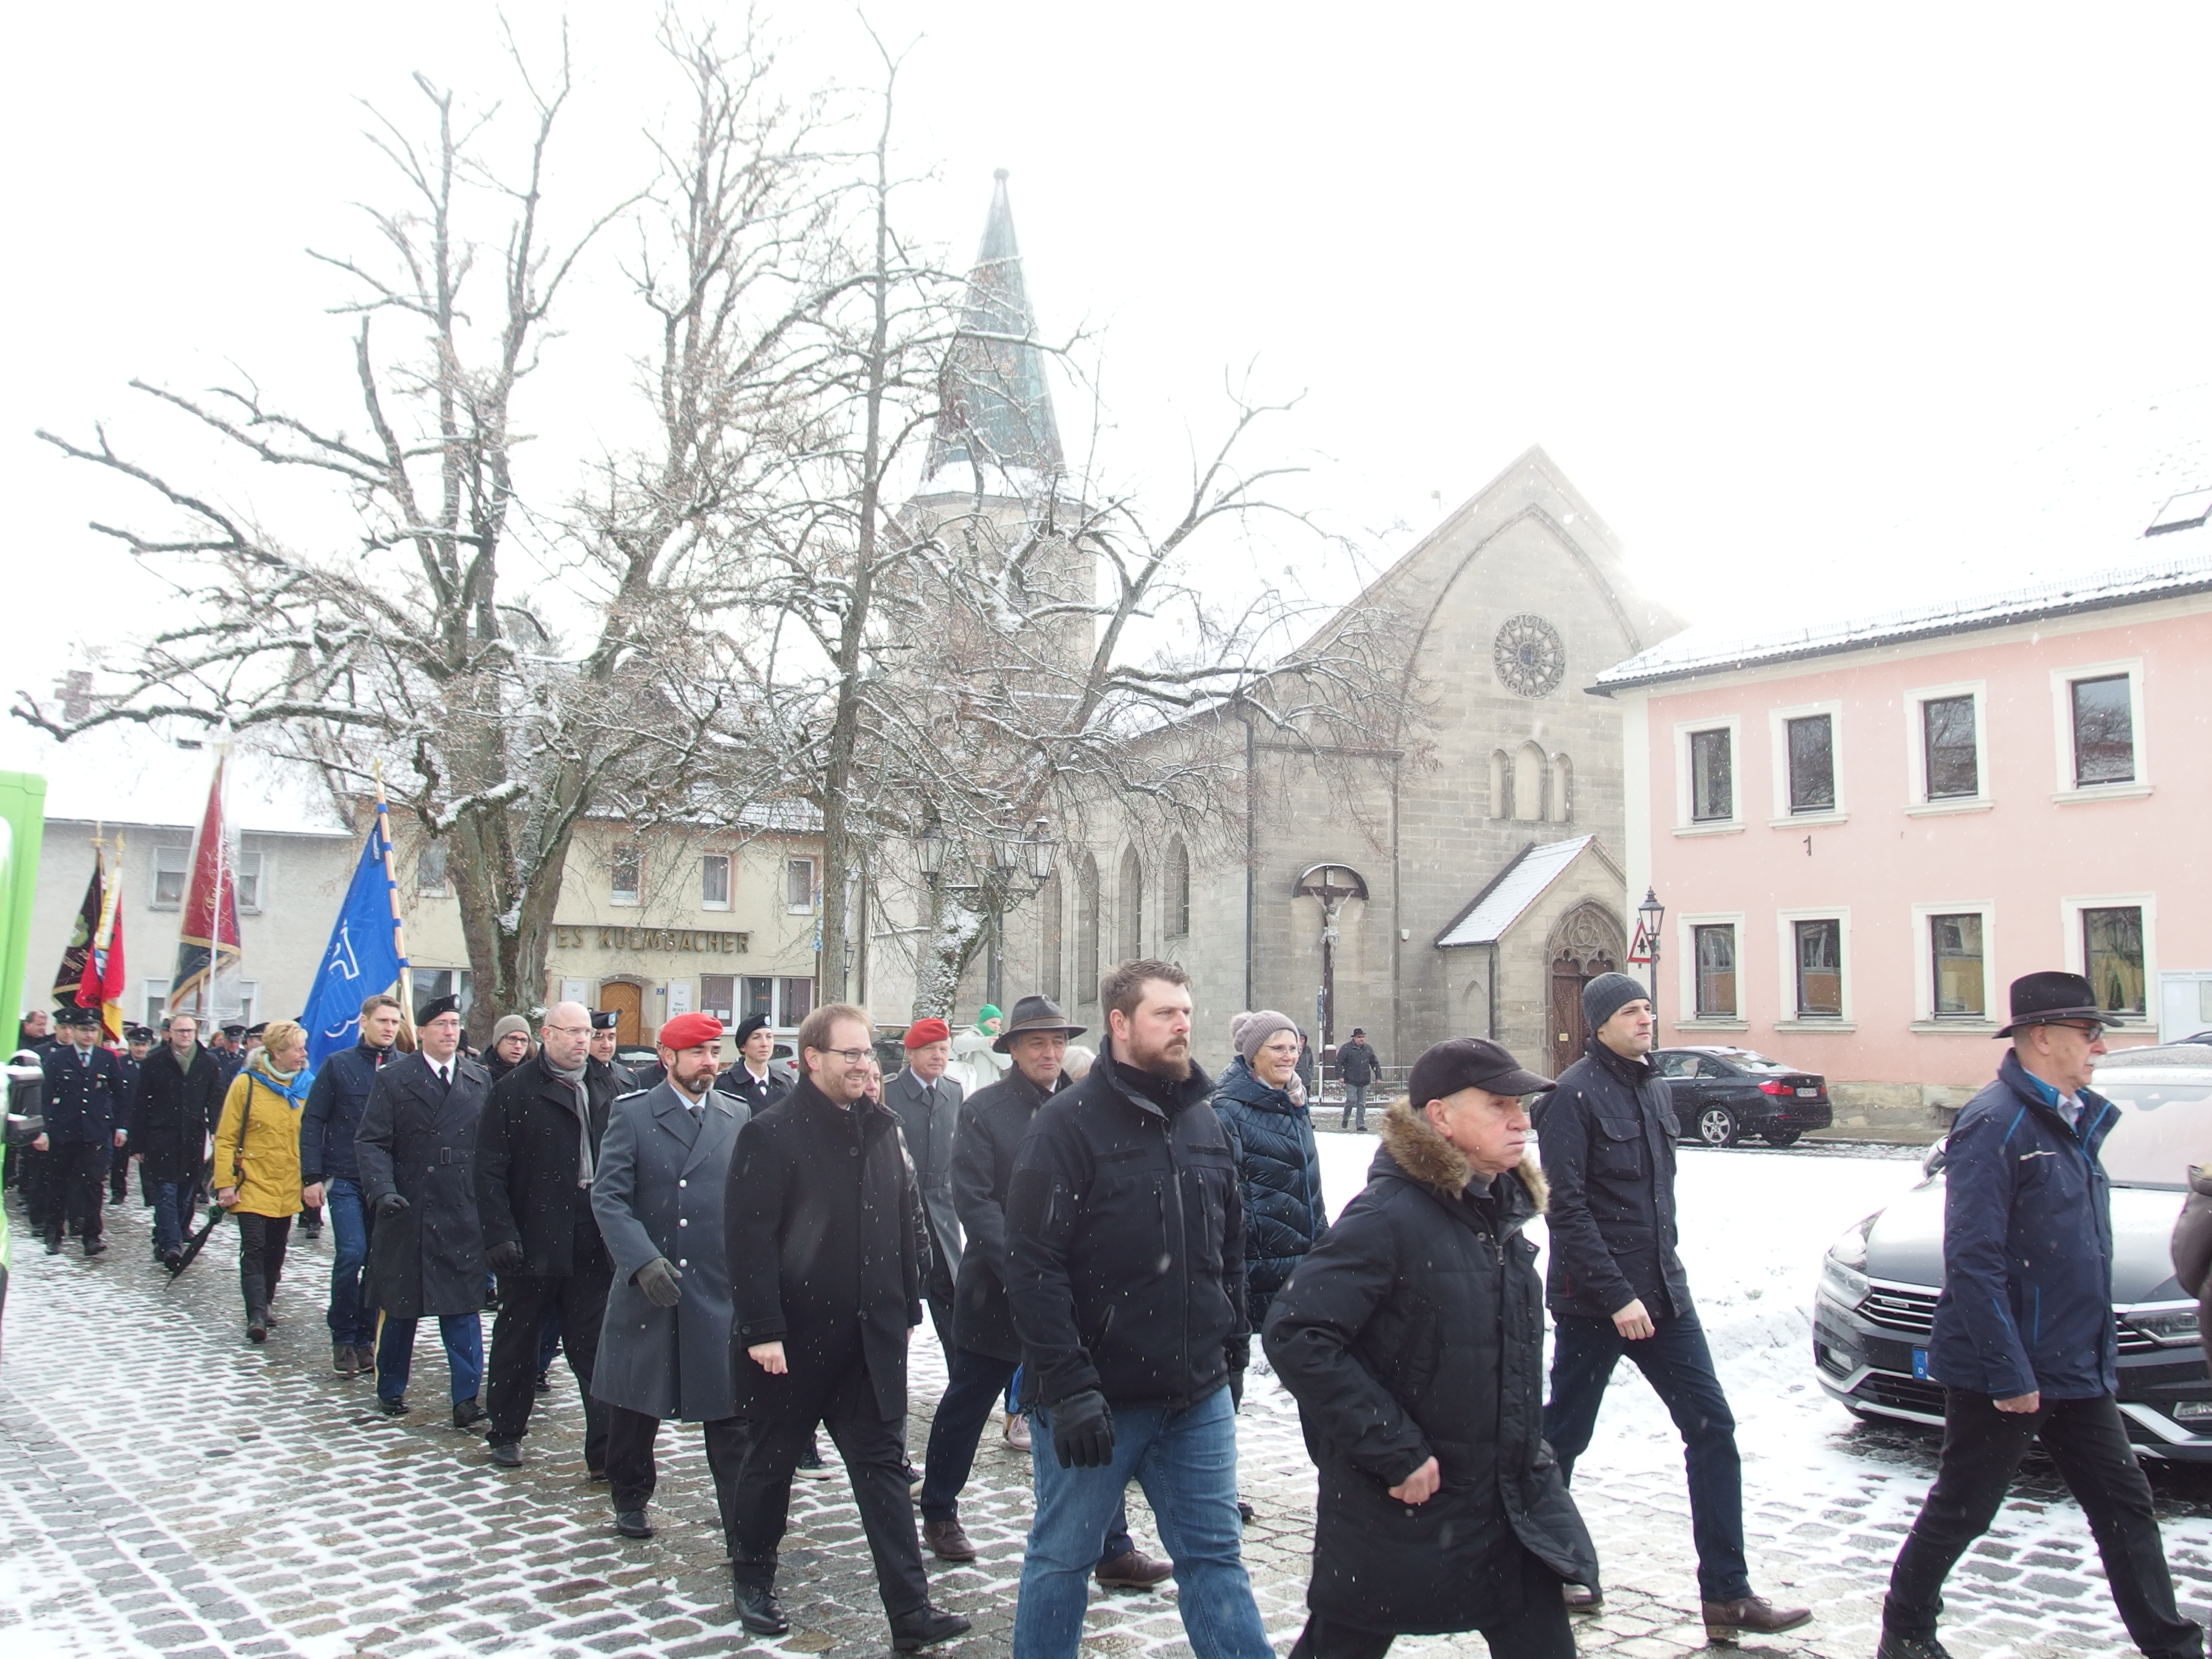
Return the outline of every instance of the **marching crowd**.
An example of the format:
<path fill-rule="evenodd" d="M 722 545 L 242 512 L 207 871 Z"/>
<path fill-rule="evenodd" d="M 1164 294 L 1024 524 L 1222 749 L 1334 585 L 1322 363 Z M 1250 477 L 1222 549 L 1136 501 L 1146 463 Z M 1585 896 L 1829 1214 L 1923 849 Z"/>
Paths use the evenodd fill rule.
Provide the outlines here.
<path fill-rule="evenodd" d="M 646 1075 L 617 1060 L 613 1016 L 568 1002 L 499 1023 L 481 1060 L 467 1054 L 452 998 L 408 1012 L 386 994 L 362 1006 L 360 1042 L 308 1074 L 302 1028 L 285 1020 L 204 1044 L 181 1015 L 118 1055 L 99 1045 L 92 1011 L 64 1011 L 66 1042 L 27 1020 L 16 1076 L 35 1066 L 43 1117 L 23 1182 L 33 1224 L 57 1252 L 69 1231 L 100 1253 L 102 1187 L 138 1160 L 161 1260 L 187 1262 L 203 1181 L 236 1224 L 247 1338 L 266 1340 L 295 1217 L 334 1234 L 326 1316 L 337 1374 L 372 1377 L 381 1409 L 403 1415 L 418 1324 L 437 1319 L 457 1428 L 484 1424 L 491 1462 L 517 1468 L 556 1350 L 581 1390 L 587 1471 L 607 1484 L 617 1530 L 647 1538 L 660 1425 L 699 1424 L 728 1547 L 737 1617 L 756 1634 L 790 1630 L 775 1582 L 793 1480 L 820 1472 L 823 1429 L 846 1466 L 896 1650 L 910 1653 L 965 1633 L 969 1620 L 933 1603 L 924 1559 L 973 1560 L 958 1501 L 991 1419 L 1030 1455 L 1034 1504 L 1012 1641 L 1016 1659 L 1073 1659 L 1091 1585 L 1146 1588 L 1174 1577 L 1183 1626 L 1200 1659 L 1266 1659 L 1271 1652 L 1241 1555 L 1236 1422 L 1254 1340 L 1297 1407 L 1319 1476 L 1308 1619 L 1291 1659 L 1376 1659 L 1399 1634 L 1480 1631 L 1500 1659 L 1569 1659 L 1574 1616 L 1602 1607 L 1599 1560 L 1570 1491 L 1618 1361 L 1635 1363 L 1668 1407 L 1684 1441 L 1702 1618 L 1716 1640 L 1791 1631 L 1812 1617 L 1753 1590 L 1735 1429 L 1676 1250 L 1674 1117 L 1650 1058 L 1656 1026 L 1645 988 L 1614 972 L 1584 988 L 1589 1051 L 1554 1082 L 1486 1039 L 1449 1039 L 1421 1054 L 1381 1121 L 1366 1189 L 1329 1219 L 1294 1022 L 1269 1010 L 1238 1014 L 1218 1079 L 1191 1063 L 1192 995 L 1180 965 L 1142 959 L 1102 979 L 1097 1054 L 1049 999 L 1025 996 L 968 1045 L 972 1093 L 952 1081 L 955 1036 L 937 1018 L 904 1032 L 904 1066 L 884 1078 L 866 1010 L 833 1003 L 807 1015 L 785 1060 L 762 1020 L 740 1024 L 726 1069 L 718 1019 L 685 1012 L 663 1024 Z M 1990 1519 L 2029 1437 L 2057 1426 L 2131 1632 L 2154 1659 L 2201 1656 L 2202 1631 L 2177 1614 L 2145 1484 L 2123 1437 L 2109 1446 L 2112 1330 L 2028 1337 L 1953 1294 L 1990 1265 L 1959 1262 L 1931 1340 L 1955 1399 L 1936 1486 L 1899 1561 L 1885 1615 L 1882 1659 L 1947 1659 L 1934 1633 L 1944 1575 Z M 1960 1120 L 1969 1157 L 2000 1110 L 2044 1111 L 2092 1170 L 2100 1103 L 2087 1084 L 2106 1020 L 2075 975 L 2039 975 L 2016 984 L 2008 1069 Z M 2008 1197 L 2046 1249 L 2095 1252 L 2100 1184 L 2085 1180 L 2078 1203 L 2043 1186 Z M 920 1471 L 906 1447 L 908 1340 L 927 1311 L 947 1360 Z M 1147 1498 L 1165 1560 L 1131 1534 L 1124 1494 L 1133 1480 Z M 1549 1228 L 1546 1277 L 1523 1230 L 1540 1215 Z M 1369 1048 L 1347 1123 L 1377 1073 Z"/>

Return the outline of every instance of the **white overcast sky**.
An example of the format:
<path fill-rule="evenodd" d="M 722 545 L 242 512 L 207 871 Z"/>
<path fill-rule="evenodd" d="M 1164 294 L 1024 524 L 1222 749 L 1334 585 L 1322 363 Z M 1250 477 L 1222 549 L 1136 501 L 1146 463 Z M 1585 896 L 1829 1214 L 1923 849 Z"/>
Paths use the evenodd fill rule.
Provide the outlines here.
<path fill-rule="evenodd" d="M 1844 604 L 1855 611 L 1913 603 L 1912 586 L 1837 581 L 1901 523 L 1935 514 L 1996 523 L 2042 447 L 2098 415 L 2212 380 L 2205 134 L 2196 77 L 2212 43 L 2212 9 L 2201 6 L 1261 4 L 880 0 L 866 14 L 888 40 L 910 43 L 901 131 L 907 163 L 936 176 L 910 198 L 909 222 L 966 263 L 999 166 L 1009 168 L 1029 284 L 1046 333 L 1096 330 L 1118 477 L 1167 483 L 1190 435 L 1217 428 L 1223 371 L 1257 361 L 1256 385 L 1305 398 L 1268 449 L 1315 465 L 1307 498 L 1386 559 L 1533 443 L 1543 444 L 1626 544 L 1635 571 L 1691 617 Z M 9 690 L 61 665 L 70 633 L 106 634 L 129 574 L 82 523 L 124 510 L 100 480 L 43 452 L 34 426 L 84 433 L 103 416 L 156 457 L 191 453 L 124 387 L 133 374 L 194 387 L 232 360 L 336 420 L 347 418 L 345 325 L 322 313 L 339 289 L 303 252 L 365 246 L 346 203 L 378 186 L 358 100 L 411 114 L 411 70 L 486 97 L 509 90 L 492 7 L 465 0 L 351 6 L 117 4 L 9 9 L 1 100 L 14 235 L 1 276 L 12 349 L 0 396 L 13 592 L 58 601 L 18 615 Z M 599 0 L 569 12 L 582 85 L 558 184 L 573 214 L 622 192 L 641 166 L 635 136 L 666 97 L 652 73 L 651 6 Z M 854 11 L 821 3 L 779 13 L 794 76 L 866 80 L 873 66 Z M 587 412 L 538 409 L 538 428 L 583 441 Z M 533 52 L 550 40 L 550 6 L 512 9 Z M 1999 536 L 1962 548 L 1961 561 L 2006 566 Z M 1348 579 L 1320 563 L 1297 579 L 1327 589 Z"/>

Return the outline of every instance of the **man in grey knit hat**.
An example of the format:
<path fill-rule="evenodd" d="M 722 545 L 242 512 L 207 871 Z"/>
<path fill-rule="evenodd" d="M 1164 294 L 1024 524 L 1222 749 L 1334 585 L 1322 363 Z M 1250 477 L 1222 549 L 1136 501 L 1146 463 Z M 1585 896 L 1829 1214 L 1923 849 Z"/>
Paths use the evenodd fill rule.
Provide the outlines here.
<path fill-rule="evenodd" d="M 1549 1186 L 1547 1301 L 1555 1320 L 1555 1346 L 1542 1430 L 1567 1477 L 1590 1441 L 1607 1383 L 1623 1354 L 1634 1362 L 1668 1407 L 1683 1438 L 1704 1619 L 1710 1639 L 1734 1642 L 1741 1632 L 1776 1633 L 1808 1622 L 1810 1609 L 1778 1607 L 1752 1592 L 1745 1555 L 1741 1468 L 1732 1415 L 1718 1382 L 1677 1251 L 1674 1179 L 1677 1125 L 1667 1090 L 1650 1059 L 1656 1019 L 1645 987 L 1625 974 L 1607 972 L 1588 981 L 1582 995 L 1590 1038 L 1586 1055 L 1563 1071 L 1537 1125 L 1543 1174 Z M 1597 1586 L 1567 1586 L 1571 1610 L 1594 1612 L 1601 1601 Z"/>

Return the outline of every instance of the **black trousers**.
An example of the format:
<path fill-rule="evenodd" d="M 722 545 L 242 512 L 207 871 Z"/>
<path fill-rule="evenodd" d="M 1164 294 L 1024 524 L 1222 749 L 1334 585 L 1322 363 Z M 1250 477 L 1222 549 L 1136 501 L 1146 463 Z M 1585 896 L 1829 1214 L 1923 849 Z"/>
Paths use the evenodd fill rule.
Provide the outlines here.
<path fill-rule="evenodd" d="M 113 1148 L 111 1153 L 108 1174 L 108 1190 L 111 1201 L 119 1205 L 126 1200 L 129 1188 L 128 1175 L 132 1152 L 127 1146 Z"/>
<path fill-rule="evenodd" d="M 609 1408 L 592 1395 L 592 1379 L 613 1269 L 594 1229 L 588 1254 L 580 1231 L 576 1240 L 575 1272 L 560 1278 L 514 1274 L 500 1276 L 501 1304 L 494 1323 L 487 1380 L 489 1444 L 515 1443 L 525 1436 L 535 1399 L 542 1329 L 549 1312 L 558 1311 L 567 1362 L 579 1385 L 586 1419 L 586 1463 L 592 1471 L 608 1468 Z"/>
<path fill-rule="evenodd" d="M 644 1509 L 658 1487 L 655 1443 L 663 1419 L 618 1406 L 607 1406 L 606 1463 L 613 1507 L 617 1513 Z M 738 1486 L 748 1437 L 745 1419 L 733 1417 L 702 1423 L 705 1450 L 726 1535 L 733 1535 Z"/>
<path fill-rule="evenodd" d="M 1576 1649 L 1562 1595 L 1560 1578 L 1532 1553 L 1522 1548 L 1521 1611 L 1478 1628 L 1494 1659 L 1574 1659 Z M 1395 1638 L 1392 1633 L 1372 1632 L 1334 1621 L 1311 1613 L 1286 1659 L 1382 1659 Z"/>
<path fill-rule="evenodd" d="M 822 1418 L 848 1469 L 877 1574 L 880 1598 L 887 1615 L 894 1620 L 926 1606 L 928 1589 L 906 1478 L 901 1425 L 881 1417 L 865 1366 L 856 1361 L 845 1374 L 823 1386 Z M 748 1426 L 750 1439 L 730 1507 L 729 1541 L 734 1577 L 738 1583 L 758 1588 L 773 1583 L 781 1540 L 787 1528 L 790 1488 L 799 1458 L 813 1442 L 815 1419 L 796 1416 L 755 1419 Z"/>
<path fill-rule="evenodd" d="M 270 1217 L 234 1210 L 240 1234 L 239 1265 L 241 1290 L 248 1319 L 267 1313 L 283 1271 L 293 1218 Z"/>
<path fill-rule="evenodd" d="M 106 1142 L 74 1141 L 51 1144 L 41 1176 L 44 1233 L 50 1243 L 63 1237 L 64 1224 L 88 1244 L 101 1240 L 104 1231 L 103 1198 L 110 1146 Z"/>
<path fill-rule="evenodd" d="M 2151 1659 L 2194 1659 L 2204 1652 L 2203 1629 L 2179 1614 L 2148 1486 L 2113 1396 L 2051 1401 L 2033 1413 L 1999 1413 L 1990 1397 L 1947 1389 L 1945 1431 L 1936 1477 L 1893 1567 L 1882 1619 L 1886 1631 L 1904 1637 L 1933 1637 L 1942 1607 L 1942 1586 L 1958 1558 L 1990 1526 L 2029 1443 L 2039 1437 L 2089 1522 L 2118 1609 L 2136 1645 Z"/>

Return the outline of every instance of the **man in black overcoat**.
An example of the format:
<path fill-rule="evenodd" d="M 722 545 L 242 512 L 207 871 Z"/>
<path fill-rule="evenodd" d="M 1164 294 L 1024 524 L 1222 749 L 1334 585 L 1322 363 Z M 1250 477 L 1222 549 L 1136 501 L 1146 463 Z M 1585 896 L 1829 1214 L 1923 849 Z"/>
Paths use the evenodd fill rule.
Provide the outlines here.
<path fill-rule="evenodd" d="M 584 1400 L 586 1471 L 596 1480 L 606 1472 L 607 1411 L 592 1390 L 592 1376 L 613 1269 L 591 1205 L 591 1188 L 615 1090 L 611 1069 L 589 1066 L 590 1012 L 579 1003 L 562 1002 L 546 1011 L 538 1054 L 512 1066 L 495 1084 L 478 1128 L 475 1175 L 477 1204 L 489 1263 L 500 1275 L 501 1304 L 493 1330 L 489 1376 L 489 1445 L 494 1462 L 518 1468 L 536 1389 L 541 1333 L 549 1314 L 557 1314 L 565 1352 Z"/>
<path fill-rule="evenodd" d="M 62 1009 L 58 1018 L 69 1041 L 48 1050 L 44 1059 L 44 1129 L 31 1145 L 50 1157 L 46 1168 L 42 1226 L 48 1255 L 59 1253 L 65 1224 L 78 1234 L 88 1258 L 105 1252 L 102 1192 L 113 1150 L 127 1145 L 127 1102 L 117 1055 L 98 1042 L 100 1015 L 90 1008 Z"/>
<path fill-rule="evenodd" d="M 1561 1584 L 1595 1583 L 1595 1550 L 1541 1433 L 1543 1291 L 1522 1228 L 1545 1208 L 1546 1184 L 1528 1149 L 1529 1122 L 1521 1099 L 1553 1085 L 1524 1071 L 1496 1042 L 1465 1037 L 1434 1045 L 1411 1068 L 1407 1100 L 1389 1109 L 1369 1183 L 1274 1297 L 1263 1339 L 1281 1383 L 1295 1397 L 1320 1477 L 1308 1620 L 1291 1659 L 1380 1659 L 1397 1635 L 1480 1631 L 1495 1659 L 1572 1659 L 1575 1650 Z"/>
<path fill-rule="evenodd" d="M 969 1620 L 932 1607 L 903 1470 L 907 1340 L 919 1320 L 930 1250 L 917 1186 L 902 1146 L 896 1115 L 865 1097 L 872 1030 L 865 1011 L 850 1004 L 829 1004 L 810 1014 L 797 1035 L 804 1077 L 788 1097 L 743 1127 L 732 1163 L 726 1206 L 726 1254 L 737 1321 L 736 1408 L 754 1436 L 732 1505 L 731 1546 L 736 1600 L 742 1623 L 757 1634 L 781 1635 L 789 1629 L 773 1589 L 793 1473 L 817 1422 L 825 1422 L 849 1473 L 896 1650 L 912 1652 L 968 1632 Z"/>
<path fill-rule="evenodd" d="M 472 1176 L 479 1121 L 489 1093 L 489 1077 L 477 1063 L 459 1057 L 461 1023 L 457 1000 L 447 995 L 417 1009 L 418 1051 L 391 1061 L 376 1072 L 355 1145 L 363 1200 L 373 1216 L 368 1282 L 383 1316 L 376 1349 L 378 1405 L 387 1415 L 404 1415 L 417 1321 L 436 1316 L 448 1362 L 454 1425 L 466 1428 L 486 1416 L 478 1399 L 483 1365 L 481 1316 L 488 1279 Z"/>
<path fill-rule="evenodd" d="M 198 1021 L 189 1014 L 172 1014 L 163 1020 L 164 1042 L 142 1062 L 131 1109 L 128 1144 L 141 1159 L 141 1174 L 154 1195 L 153 1247 L 155 1256 L 173 1267 L 180 1257 L 184 1235 L 190 1230 L 196 1192 L 224 1099 L 220 1067 L 198 1041 Z"/>

